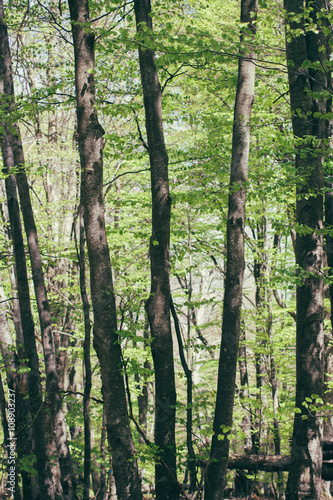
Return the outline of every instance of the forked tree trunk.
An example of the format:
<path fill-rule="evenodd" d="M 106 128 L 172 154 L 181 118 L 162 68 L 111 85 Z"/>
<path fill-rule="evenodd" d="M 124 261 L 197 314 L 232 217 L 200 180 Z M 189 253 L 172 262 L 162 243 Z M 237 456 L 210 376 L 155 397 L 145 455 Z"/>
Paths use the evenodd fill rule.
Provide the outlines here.
<path fill-rule="evenodd" d="M 176 500 L 179 494 L 179 490 L 177 485 L 175 431 L 175 418 L 176 394 L 174 372 L 173 349 L 170 314 L 170 296 L 169 255 L 171 198 L 169 193 L 168 172 L 168 157 L 164 139 L 161 100 L 161 89 L 156 68 L 154 52 L 142 43 L 139 47 L 139 60 L 144 102 L 151 174 L 152 212 L 152 234 L 150 242 L 151 284 L 150 296 L 147 302 L 146 307 L 151 333 L 151 345 L 155 375 L 155 444 L 158 448 L 158 456 L 162 458 L 164 463 L 157 461 L 155 467 L 155 487 L 157 500 Z M 138 34 L 147 28 L 152 30 L 151 8 L 150 0 L 135 0 L 134 4 L 137 29 Z"/>
<path fill-rule="evenodd" d="M 75 77 L 79 147 L 82 172 L 81 183 L 81 201 L 84 212 L 84 222 L 90 268 L 91 295 L 94 317 L 94 346 L 100 362 L 104 403 L 106 414 L 108 439 L 111 447 L 113 466 L 118 498 L 122 500 L 141 500 L 142 496 L 136 458 L 136 452 L 133 441 L 129 422 L 124 382 L 121 366 L 121 349 L 117 332 L 116 304 L 113 289 L 111 266 L 105 227 L 105 221 L 103 191 L 103 139 L 104 131 L 99 123 L 95 106 L 94 63 L 94 34 L 85 25 L 90 20 L 87 0 L 69 0 L 75 56 Z"/>
<path fill-rule="evenodd" d="M 322 233 L 323 223 L 323 162 L 325 153 L 323 140 L 327 137 L 326 123 L 322 116 L 327 110 L 327 99 L 323 91 L 327 86 L 327 71 L 326 67 L 329 62 L 329 54 L 325 47 L 326 41 L 322 28 L 317 26 L 307 32 L 308 20 L 305 20 L 304 8 L 308 8 L 314 24 L 317 20 L 317 13 L 326 8 L 326 0 L 299 2 L 284 0 L 287 16 L 286 43 L 293 131 L 296 144 L 296 172 L 297 176 L 296 213 L 296 221 L 300 228 L 296 236 L 295 252 L 298 269 L 297 300 L 296 357 L 296 406 L 301 413 L 295 413 L 292 447 L 292 456 L 286 494 L 288 500 L 304 499 L 319 500 L 321 495 L 323 420 L 315 411 L 310 411 L 303 404 L 307 397 L 310 402 L 314 394 L 324 399 L 324 375 L 323 292 L 322 265 L 323 239 Z M 321 26 L 326 22 L 321 16 Z M 302 234 L 302 226 L 306 227 L 306 231 Z"/>
<path fill-rule="evenodd" d="M 24 224 L 29 250 L 32 274 L 39 316 L 44 356 L 46 380 L 46 388 L 48 408 L 52 417 L 52 422 L 61 474 L 61 479 L 64 500 L 76 498 L 76 482 L 74 477 L 72 463 L 66 436 L 66 424 L 62 408 L 62 400 L 59 390 L 55 351 L 51 322 L 51 314 L 44 280 L 41 256 L 38 242 L 37 233 L 30 197 L 29 188 L 25 171 L 25 163 L 19 127 L 12 115 L 14 111 L 14 90 L 10 51 L 7 31 L 4 27 L 2 39 L 3 49 L 3 56 L 0 63 L 3 67 L 3 95 L 5 96 L 8 115 L 8 123 L 6 123 L 6 135 L 12 149 L 14 162 L 16 169 L 16 178 Z"/>
<path fill-rule="evenodd" d="M 255 55 L 251 45 L 256 29 L 254 24 L 257 11 L 257 0 L 241 0 L 241 21 L 247 24 L 247 48 L 242 50 L 239 60 L 238 79 L 234 116 L 232 152 L 227 230 L 227 263 L 224 298 L 222 336 L 218 376 L 218 382 L 211 451 L 210 457 L 211 461 L 208 471 L 205 487 L 205 500 L 222 500 L 224 492 L 228 462 L 229 448 L 228 434 L 230 433 L 233 421 L 233 411 L 238 350 L 240 335 L 242 294 L 244 267 L 244 237 L 246 184 L 247 180 L 250 137 L 250 119 L 254 97 L 255 67 L 254 63 Z M 244 41 L 245 34 L 241 34 L 241 42 Z"/>

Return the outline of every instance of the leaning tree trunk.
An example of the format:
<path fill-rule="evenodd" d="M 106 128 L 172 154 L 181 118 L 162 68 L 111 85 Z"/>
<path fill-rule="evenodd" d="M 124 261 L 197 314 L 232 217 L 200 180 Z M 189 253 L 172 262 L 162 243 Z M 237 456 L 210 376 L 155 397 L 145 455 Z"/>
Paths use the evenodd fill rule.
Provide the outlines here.
<path fill-rule="evenodd" d="M 233 421 L 233 411 L 238 348 L 239 347 L 244 266 L 244 239 L 246 184 L 247 180 L 250 136 L 250 119 L 254 97 L 255 67 L 254 63 L 255 55 L 251 45 L 255 34 L 255 19 L 257 11 L 257 0 L 241 0 L 241 23 L 247 23 L 247 50 L 242 49 L 239 60 L 238 79 L 234 116 L 229 202 L 227 226 L 227 265 L 225 283 L 222 335 L 218 376 L 218 382 L 210 459 L 211 463 L 208 469 L 205 487 L 205 500 L 218 500 L 223 499 L 228 464 L 229 446 L 228 434 L 230 433 Z M 241 34 L 241 43 L 244 42 L 245 34 Z"/>
<path fill-rule="evenodd" d="M 37 462 L 37 469 L 39 484 L 39 490 L 42 498 L 53 500 L 54 495 L 47 446 L 47 440 L 45 416 L 39 372 L 39 362 L 35 339 L 35 332 L 30 303 L 30 296 L 24 246 L 15 178 L 10 172 L 14 167 L 14 161 L 12 151 L 6 133 L 2 138 L 2 148 L 4 171 L 6 175 L 6 190 L 12 240 L 13 240 L 14 255 L 17 273 L 18 294 L 24 341 L 25 352 L 30 370 L 29 375 L 29 400 L 35 437 L 35 447 Z M 2 17 L 1 6 L 2 6 L 0 1 L 0 18 Z"/>
<path fill-rule="evenodd" d="M 322 253 L 323 249 L 323 182 L 324 140 L 327 135 L 327 125 L 323 116 L 327 110 L 327 97 L 323 91 L 327 86 L 327 66 L 329 58 L 322 26 L 316 26 L 318 12 L 326 8 L 326 0 L 299 2 L 284 0 L 287 13 L 286 44 L 293 132 L 295 137 L 297 186 L 296 199 L 296 221 L 299 228 L 296 237 L 295 255 L 298 268 L 297 291 L 296 364 L 296 405 L 300 413 L 295 413 L 292 447 L 292 456 L 286 494 L 287 500 L 306 499 L 316 500 L 321 497 L 323 418 L 307 408 L 307 402 L 312 401 L 312 394 L 324 399 L 324 358 Z M 306 32 L 308 23 L 307 15 L 311 15 L 315 28 Z M 325 24 L 325 20 L 320 13 L 320 22 Z M 310 14 L 304 14 L 304 8 L 309 9 Z"/>
<path fill-rule="evenodd" d="M 91 296 L 94 318 L 94 346 L 100 362 L 104 403 L 106 414 L 108 439 L 111 446 L 114 473 L 118 498 L 122 500 L 129 499 L 142 499 L 141 487 L 136 458 L 136 452 L 132 437 L 128 415 L 124 382 L 121 365 L 121 349 L 117 332 L 116 304 L 113 289 L 111 266 L 108 245 L 106 236 L 103 191 L 103 139 L 104 131 L 98 121 L 95 102 L 94 65 L 94 34 L 84 26 L 90 20 L 88 5 L 85 0 L 69 0 L 75 56 L 75 76 L 79 148 L 82 171 L 81 184 L 81 201 L 84 213 L 84 221 L 90 269 Z"/>
<path fill-rule="evenodd" d="M 156 499 L 161 500 L 176 500 L 179 494 L 177 485 L 175 431 L 175 418 L 176 396 L 170 312 L 170 296 L 169 255 L 171 200 L 169 192 L 168 173 L 168 157 L 164 139 L 161 100 L 161 89 L 156 68 L 154 51 L 145 47 L 144 41 L 139 47 L 139 59 L 146 120 L 146 127 L 150 162 L 151 176 L 152 210 L 152 234 L 150 244 L 151 276 L 151 289 L 146 308 L 151 331 L 151 345 L 155 375 L 155 444 L 158 448 L 158 458 L 163 458 L 163 463 L 158 459 L 155 466 L 155 479 Z M 137 30 L 139 34 L 147 28 L 152 31 L 151 7 L 150 0 L 134 0 Z"/>
<path fill-rule="evenodd" d="M 8 387 L 12 387 L 15 374 L 16 394 L 16 433 L 19 438 L 17 441 L 17 451 L 19 460 L 33 455 L 34 451 L 34 444 L 33 427 L 29 405 L 29 385 L 23 334 L 19 302 L 17 292 L 17 282 L 15 266 L 8 263 L 9 278 L 11 283 L 12 303 L 12 320 L 14 324 L 16 336 L 16 355 L 14 348 L 14 342 L 9 334 L 6 339 L 1 341 L 1 351 L 4 347 L 8 354 L 3 353 L 4 356 L 11 360 L 8 367 L 6 367 Z M 36 498 L 38 494 L 38 486 L 36 478 L 24 470 L 21 470 L 23 497 L 29 500 L 32 498 Z M 13 254 L 13 247 L 11 242 L 10 223 L 7 205 L 5 201 L 1 206 L 3 224 L 5 229 L 5 239 L 11 254 Z M 5 199 L 6 195 L 1 182 L 0 187 L 0 195 Z M 0 293 L 0 299 L 2 300 L 2 293 Z M 8 339 L 10 343 L 8 346 Z M 1 283 L 0 288 L 2 290 Z"/>
<path fill-rule="evenodd" d="M 5 179 L 11 237 L 13 242 L 14 255 L 17 274 L 18 294 L 25 350 L 29 369 L 29 400 L 35 436 L 35 445 L 40 496 L 46 499 L 54 499 L 54 495 L 47 446 L 45 416 L 39 372 L 39 362 L 35 339 L 35 332 L 30 303 L 30 296 L 24 246 L 15 178 L 11 172 L 14 170 L 14 158 L 8 130 L 12 128 L 10 123 L 1 122 L 2 131 L 1 142 L 3 161 L 3 170 L 6 175 Z M 9 118 L 12 101 L 11 97 L 8 98 L 8 88 L 11 88 L 11 66 L 7 28 L 4 18 L 3 0 L 0 0 L 0 52 L 2 56 L 0 60 L 0 99 L 1 111 L 4 117 Z"/>
<path fill-rule="evenodd" d="M 4 30 L 2 40 L 4 50 L 1 62 L 3 69 L 4 95 L 7 101 L 8 123 L 6 123 L 6 135 L 13 152 L 14 164 L 16 168 L 16 178 L 24 224 L 29 250 L 32 274 L 40 323 L 45 365 L 47 402 L 52 419 L 54 435 L 57 447 L 58 457 L 61 473 L 61 481 L 63 489 L 63 499 L 76 499 L 76 485 L 69 448 L 66 435 L 66 424 L 62 408 L 62 400 L 59 390 L 55 351 L 51 322 L 51 314 L 44 280 L 41 256 L 30 196 L 28 183 L 25 171 L 25 161 L 19 128 L 14 117 L 14 91 L 12 67 L 7 30 Z"/>

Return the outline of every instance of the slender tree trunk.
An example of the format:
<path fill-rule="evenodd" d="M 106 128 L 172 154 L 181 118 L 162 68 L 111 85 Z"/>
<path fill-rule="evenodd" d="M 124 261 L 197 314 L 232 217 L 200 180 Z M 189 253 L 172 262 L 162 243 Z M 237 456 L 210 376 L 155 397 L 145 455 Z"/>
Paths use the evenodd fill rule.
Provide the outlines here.
<path fill-rule="evenodd" d="M 20 215 L 15 178 L 12 174 L 14 167 L 14 156 L 8 130 L 12 129 L 11 123 L 3 122 L 1 142 L 3 161 L 3 170 L 7 176 L 5 182 L 11 235 L 13 242 L 14 253 L 17 275 L 19 305 L 22 324 L 25 352 L 30 370 L 29 377 L 29 399 L 35 435 L 35 441 L 40 495 L 46 499 L 54 499 L 54 495 L 51 476 L 47 446 L 47 438 L 44 409 L 39 372 L 39 363 L 35 340 L 34 324 L 30 304 L 30 296 Z M 0 60 L 0 91 L 2 114 L 9 119 L 13 101 L 11 63 L 8 39 L 7 27 L 5 23 L 3 1 L 0 0 L 0 52 L 2 56 Z"/>
<path fill-rule="evenodd" d="M 103 420 L 101 432 L 100 456 L 101 458 L 100 467 L 99 490 L 97 496 L 97 500 L 107 500 L 107 476 L 106 455 L 106 428 L 107 422 L 106 424 L 106 419 L 105 408 L 103 414 Z"/>
<path fill-rule="evenodd" d="M 274 451 L 275 455 L 280 455 L 281 451 L 281 441 L 280 424 L 278 414 L 279 407 L 278 388 L 278 383 L 274 349 L 274 344 L 272 340 L 272 334 L 273 318 L 271 308 L 271 294 L 269 291 L 267 297 L 268 319 L 268 324 L 267 329 L 270 353 L 269 357 L 270 363 L 269 379 L 271 387 L 271 391 L 273 410 L 273 433 Z M 283 497 L 283 474 L 279 471 L 277 474 L 277 500 Z"/>
<path fill-rule="evenodd" d="M 83 481 L 84 485 L 83 500 L 89 500 L 90 480 L 91 450 L 91 439 L 90 416 L 90 395 L 92 384 L 92 377 L 90 355 L 90 336 L 91 332 L 90 313 L 90 306 L 86 289 L 85 249 L 85 240 L 83 216 L 81 208 L 80 213 L 80 234 L 79 257 L 80 281 L 80 290 L 83 307 L 85 331 L 84 350 L 85 383 L 84 388 L 83 412 L 84 416 L 84 477 Z"/>
<path fill-rule="evenodd" d="M 144 432 L 147 436 L 148 425 L 147 427 L 147 417 L 149 397 L 149 393 L 148 386 L 147 375 L 142 376 L 141 377 L 139 373 L 135 373 L 135 381 L 137 385 L 139 392 L 137 400 L 138 402 L 139 423 L 140 427 Z M 144 330 L 143 334 L 144 336 L 144 350 L 149 350 L 149 323 L 146 315 Z M 144 364 L 144 368 L 147 374 L 151 368 L 151 364 L 149 360 L 145 358 Z M 143 436 L 140 433 L 139 440 L 141 444 L 145 443 Z"/>
<path fill-rule="evenodd" d="M 253 441 L 253 454 L 259 454 L 261 433 L 262 415 L 262 388 L 266 371 L 264 359 L 267 348 L 267 343 L 266 320 L 265 316 L 266 310 L 266 292 L 265 277 L 267 265 L 267 259 L 265 253 L 266 240 L 267 236 L 266 231 L 266 217 L 263 215 L 261 223 L 257 225 L 257 234 L 255 251 L 256 255 L 254 259 L 254 276 L 256 288 L 255 298 L 256 310 L 256 343 L 255 360 L 256 374 L 257 402 L 255 410 L 256 417 L 255 426 L 255 431 L 252 435 Z"/>
<path fill-rule="evenodd" d="M 25 171 L 25 161 L 19 128 L 12 116 L 7 126 L 6 132 L 12 148 L 16 173 L 16 177 L 25 229 L 28 243 L 32 273 L 40 322 L 45 364 L 47 401 L 52 417 L 54 434 L 57 447 L 57 451 L 60 468 L 64 499 L 72 499 L 77 497 L 75 491 L 76 485 L 72 467 L 72 463 L 66 436 L 66 424 L 62 408 L 62 401 L 59 391 L 55 352 L 51 322 L 51 314 L 44 280 L 41 256 L 38 242 L 37 233 L 30 197 L 29 188 Z M 14 92 L 10 50 L 9 49 L 8 34 L 4 32 L 3 41 L 5 51 L 2 64 L 7 68 L 4 74 L 4 94 L 8 101 L 7 105 L 9 113 L 14 113 Z"/>
<path fill-rule="evenodd" d="M 121 351 L 117 329 L 116 305 L 113 289 L 111 266 L 105 226 L 103 191 L 103 129 L 99 123 L 95 106 L 94 63 L 94 34 L 84 28 L 89 19 L 88 3 L 84 0 L 69 0 L 75 56 L 75 76 L 79 148 L 82 172 L 81 183 L 81 193 L 90 270 L 91 295 L 94 317 L 94 346 L 100 362 L 104 402 L 106 414 L 108 439 L 111 447 L 118 499 L 123 500 L 127 499 L 138 500 L 142 498 L 141 485 L 137 467 L 136 454 L 131 432 L 128 415 L 124 381 L 121 371 Z"/>
<path fill-rule="evenodd" d="M 317 13 L 326 8 L 326 2 L 322 0 L 299 2 L 284 0 L 287 14 L 286 44 L 293 130 L 296 143 L 296 172 L 298 176 L 296 202 L 296 222 L 300 227 L 305 226 L 312 229 L 311 233 L 298 231 L 296 235 L 295 255 L 298 268 L 296 346 L 296 406 L 302 413 L 295 413 L 292 447 L 292 456 L 286 494 L 288 500 L 308 499 L 315 500 L 321 497 L 323 419 L 313 411 L 309 411 L 303 404 L 306 398 L 312 398 L 313 394 L 324 397 L 324 369 L 323 298 L 322 260 L 323 244 L 322 230 L 323 226 L 323 174 L 324 144 L 320 141 L 327 137 L 326 124 L 321 115 L 327 112 L 327 99 L 323 91 L 327 86 L 327 75 L 326 66 L 329 61 L 329 55 L 325 48 L 326 42 L 322 27 L 307 31 L 307 22 L 304 16 L 311 15 L 315 24 Z M 311 7 L 311 14 L 305 14 L 303 9 Z M 321 16 L 321 24 L 326 22 Z"/>
<path fill-rule="evenodd" d="M 29 374 L 29 400 L 35 437 L 35 446 L 37 461 L 37 470 L 39 482 L 39 490 L 42 498 L 54 500 L 54 494 L 51 476 L 47 446 L 47 438 L 45 416 L 45 412 L 42 397 L 41 384 L 39 374 L 39 363 L 37 350 L 35 340 L 34 324 L 30 304 L 30 296 L 21 223 L 16 187 L 15 177 L 9 173 L 14 167 L 14 161 L 11 148 L 6 133 L 2 138 L 2 149 L 4 169 L 7 175 L 6 180 L 6 189 L 11 231 L 13 242 L 14 254 L 17 273 L 18 293 L 25 349 L 25 353 L 28 360 Z M 1 10 L 2 5 L 0 0 L 0 19 L 3 20 L 3 10 Z M 0 29 L 4 26 L 0 24 Z"/>
<path fill-rule="evenodd" d="M 6 451 L 7 459 L 9 458 L 8 447 L 11 443 L 15 443 L 15 452 L 17 447 L 17 433 L 18 425 L 16 407 L 16 397 L 18 393 L 16 371 L 16 355 L 13 342 L 11 335 L 7 317 L 7 312 L 4 300 L 5 296 L 0 281 L 0 347 L 3 361 L 5 366 L 9 397 L 7 404 L 1 376 L 0 374 L 0 400 L 1 416 L 4 439 L 4 446 Z M 15 500 L 21 500 L 21 495 L 18 478 L 19 472 L 19 464 L 15 462 L 15 490 L 13 495 Z M 10 435 L 6 412 L 6 407 L 12 408 L 11 415 L 15 418 L 14 428 L 15 430 L 14 435 Z M 14 465 L 11 458 L 7 463 L 7 472 L 9 475 L 10 469 L 10 465 Z M 13 427 L 11 424 L 10 428 L 12 431 Z"/>
<path fill-rule="evenodd" d="M 255 55 L 251 46 L 252 39 L 255 33 L 255 20 L 257 9 L 257 0 L 241 0 L 241 21 L 247 24 L 248 31 L 251 35 L 247 49 L 240 54 L 238 74 L 238 82 L 234 114 L 232 153 L 230 181 L 229 204 L 227 227 L 227 267 L 226 271 L 223 316 L 222 336 L 219 365 L 216 403 L 211 451 L 211 463 L 208 470 L 205 487 L 205 500 L 222 500 L 226 481 L 229 450 L 229 441 L 228 436 L 232 426 L 238 351 L 240 334 L 241 312 L 244 265 L 244 237 L 246 186 L 247 179 L 250 136 L 250 119 L 254 96 L 255 70 L 254 61 Z M 240 41 L 244 41 L 243 34 Z"/>
<path fill-rule="evenodd" d="M 152 234 L 150 244 L 151 276 L 151 291 L 146 306 L 150 327 L 152 340 L 151 345 L 155 375 L 155 443 L 158 448 L 158 454 L 163 459 L 165 466 L 157 461 L 155 467 L 155 487 L 157 500 L 176 500 L 179 494 L 177 485 L 175 431 L 176 391 L 175 386 L 173 352 L 170 313 L 170 296 L 169 255 L 171 198 L 169 193 L 168 174 L 168 157 L 165 145 L 163 129 L 161 99 L 161 89 L 155 64 L 155 56 L 153 50 L 145 48 L 143 43 L 139 48 L 139 59 L 144 102 L 151 174 L 152 212 Z M 135 0 L 134 3 L 137 29 L 138 34 L 146 28 L 152 30 L 151 8 L 150 0 Z"/>
<path fill-rule="evenodd" d="M 192 438 L 193 416 L 192 407 L 193 401 L 192 397 L 193 391 L 192 370 L 190 370 L 186 361 L 179 322 L 172 298 L 171 299 L 170 306 L 176 332 L 181 363 L 187 380 L 187 410 L 186 431 L 186 435 L 188 458 L 188 468 L 190 472 L 190 482 L 189 495 L 195 491 L 197 482 L 196 477 L 196 466 L 195 464 L 196 458 L 193 446 Z"/>
<path fill-rule="evenodd" d="M 251 423 L 251 413 L 243 402 L 249 395 L 247 361 L 246 348 L 245 341 L 246 339 L 245 326 L 243 323 L 241 326 L 241 335 L 240 340 L 243 345 L 240 345 L 238 355 L 239 360 L 240 386 L 240 402 L 244 414 L 241 426 L 243 431 L 245 435 L 244 445 L 244 449 L 245 453 L 250 454 L 253 448 L 252 444 Z"/>
<path fill-rule="evenodd" d="M 17 283 L 15 266 L 9 263 L 8 268 L 11 285 L 11 291 L 13 299 L 12 304 L 12 319 L 14 324 L 16 336 L 16 352 L 14 356 L 14 342 L 10 333 L 9 327 L 6 316 L 2 316 L 3 320 L 0 320 L 1 340 L 1 348 L 5 363 L 8 388 L 15 388 L 16 408 L 16 424 L 17 446 L 18 458 L 21 460 L 34 454 L 34 445 L 33 428 L 28 398 L 29 392 L 28 378 L 26 358 L 24 347 L 24 342 L 19 303 L 17 292 Z M 37 498 L 38 492 L 38 485 L 35 477 L 22 469 L 21 471 L 23 496 L 28 500 Z M 6 203 L 2 204 L 2 214 L 5 230 L 5 236 L 7 244 L 13 254 L 13 248 L 11 243 L 10 226 L 8 210 Z M 6 301 L 3 289 L 0 281 L 0 300 Z M 1 196 L 5 198 L 5 193 L 1 182 L 0 188 Z"/>

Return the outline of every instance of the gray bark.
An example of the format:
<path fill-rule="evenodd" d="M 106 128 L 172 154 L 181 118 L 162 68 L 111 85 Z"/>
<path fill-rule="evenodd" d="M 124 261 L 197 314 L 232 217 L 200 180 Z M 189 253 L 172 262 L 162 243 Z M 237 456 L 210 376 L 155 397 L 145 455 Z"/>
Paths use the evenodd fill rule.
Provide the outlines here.
<path fill-rule="evenodd" d="M 323 221 L 323 177 L 324 143 L 314 145 L 312 138 L 321 140 L 327 136 L 325 120 L 319 116 L 327 112 L 327 100 L 322 91 L 327 85 L 327 73 L 325 66 L 329 59 L 327 51 L 319 52 L 318 47 L 325 47 L 325 37 L 321 28 L 307 32 L 303 7 L 311 7 L 312 20 L 315 24 L 317 12 L 326 8 L 326 2 L 319 0 L 304 3 L 285 0 L 285 7 L 287 14 L 296 13 L 299 19 L 287 18 L 286 43 L 293 133 L 296 139 L 296 172 L 298 176 L 296 203 L 296 220 L 300 227 L 305 226 L 311 229 L 311 233 L 303 234 L 297 230 L 295 250 L 296 262 L 298 268 L 297 303 L 296 352 L 296 407 L 302 411 L 295 414 L 292 447 L 292 457 L 286 493 L 287 500 L 306 499 L 319 500 L 321 495 L 323 420 L 315 411 L 309 411 L 303 404 L 306 399 L 315 394 L 324 399 L 324 378 L 323 289 L 322 269 L 323 239 L 322 235 Z M 288 24 L 291 30 L 296 30 L 297 35 L 289 30 Z M 306 61 L 310 66 L 303 66 Z"/>
<path fill-rule="evenodd" d="M 139 47 L 139 60 L 145 111 L 147 136 L 151 174 L 152 218 L 152 234 L 150 242 L 151 284 L 150 295 L 146 305 L 151 334 L 151 345 L 155 376 L 155 444 L 158 448 L 158 454 L 164 462 L 157 461 L 155 467 L 155 488 L 157 500 L 177 500 L 179 493 L 177 482 L 175 430 L 176 391 L 174 373 L 173 347 L 170 314 L 170 272 L 169 253 L 170 231 L 171 199 L 169 191 L 168 170 L 168 157 L 164 140 L 160 83 L 155 63 L 155 53 L 143 43 Z M 152 31 L 151 7 L 150 0 L 135 0 L 134 3 L 137 31 L 139 33 L 146 28 Z"/>
<path fill-rule="evenodd" d="M 222 500 L 225 489 L 229 450 L 229 444 L 228 435 L 232 427 L 237 361 L 240 333 L 242 296 L 244 268 L 244 239 L 246 184 L 247 180 L 250 137 L 250 119 L 254 96 L 255 70 L 255 55 L 251 44 L 248 40 L 247 50 L 240 54 L 238 73 L 238 82 L 234 114 L 232 152 L 227 230 L 227 267 L 226 271 L 223 316 L 222 337 L 219 363 L 218 382 L 211 451 L 210 455 L 211 461 L 208 471 L 205 486 L 205 500 Z M 255 18 L 257 10 L 257 0 L 241 0 L 241 22 L 247 23 L 247 27 L 253 38 L 255 32 Z M 241 35 L 241 42 L 245 38 Z"/>
<path fill-rule="evenodd" d="M 142 500 L 141 487 L 136 458 L 136 452 L 131 432 L 128 415 L 124 381 L 121 371 L 121 351 L 117 329 L 116 308 L 109 251 L 106 235 L 103 193 L 103 139 L 104 131 L 99 123 L 95 106 L 94 61 L 94 34 L 83 27 L 89 20 L 88 3 L 84 0 L 69 0 L 70 15 L 71 15 L 75 62 L 75 79 L 79 149 L 82 172 L 81 183 L 81 201 L 83 208 L 84 222 L 90 268 L 91 299 L 94 317 L 94 335 L 93 344 L 100 362 L 103 394 L 106 415 L 108 439 L 111 447 L 113 466 L 118 498 L 122 500 Z"/>

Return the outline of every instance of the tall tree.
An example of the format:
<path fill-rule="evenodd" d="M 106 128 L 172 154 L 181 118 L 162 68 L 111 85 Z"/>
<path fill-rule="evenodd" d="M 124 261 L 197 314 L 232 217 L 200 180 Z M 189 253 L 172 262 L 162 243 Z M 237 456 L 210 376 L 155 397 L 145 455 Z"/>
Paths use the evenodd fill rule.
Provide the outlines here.
<path fill-rule="evenodd" d="M 145 111 L 147 136 L 151 176 L 152 214 L 152 234 L 150 242 L 151 284 L 150 296 L 146 304 L 146 308 L 151 332 L 151 345 L 155 375 L 155 443 L 158 448 L 158 455 L 155 468 L 155 480 L 156 496 L 158 500 L 177 500 L 179 493 L 179 489 L 177 484 L 175 430 L 176 394 L 174 372 L 173 349 L 170 314 L 171 293 L 170 288 L 170 264 L 169 255 L 170 233 L 171 199 L 169 191 L 168 168 L 168 157 L 164 139 L 161 98 L 162 94 L 156 66 L 154 52 L 148 44 L 143 41 L 139 46 L 139 60 Z M 152 24 L 150 0 L 134 0 L 137 34 L 144 33 L 148 29 L 151 33 L 153 28 Z"/>
<path fill-rule="evenodd" d="M 44 405 L 42 399 L 41 383 L 39 373 L 39 362 L 35 339 L 35 328 L 30 303 L 30 296 L 22 230 L 15 178 L 13 174 L 14 168 L 14 157 L 8 130 L 11 126 L 8 120 L 12 105 L 12 81 L 11 64 L 7 28 L 4 17 L 4 9 L 2 0 L 0 0 L 0 30 L 1 56 L 0 60 L 1 110 L 2 133 L 1 140 L 4 173 L 6 174 L 6 189 L 11 235 L 13 242 L 14 255 L 17 274 L 18 295 L 24 342 L 25 353 L 28 360 L 29 374 L 29 400 L 35 435 L 35 442 L 40 495 L 47 499 L 53 499 L 54 495 L 48 454 Z"/>
<path fill-rule="evenodd" d="M 94 346 L 100 362 L 103 394 L 106 415 L 108 439 L 111 447 L 113 467 L 118 497 L 122 500 L 140 500 L 142 496 L 136 458 L 136 452 L 133 441 L 129 422 L 124 382 L 121 363 L 121 350 L 117 328 L 116 308 L 109 251 L 106 235 L 103 190 L 103 139 L 104 131 L 97 118 L 94 75 L 95 67 L 95 36 L 89 26 L 90 19 L 88 4 L 85 0 L 69 0 L 73 39 L 74 44 L 78 142 L 82 170 L 81 179 L 81 199 L 90 268 L 91 297 L 94 317 Z"/>
<path fill-rule="evenodd" d="M 324 140 L 327 136 L 327 124 L 324 116 L 327 111 L 327 96 L 324 91 L 327 87 L 328 66 L 329 56 L 325 28 L 326 0 L 320 0 L 301 2 L 286 0 L 284 4 L 287 13 L 286 42 L 290 96 L 293 132 L 295 138 L 297 183 L 296 188 L 296 220 L 298 227 L 296 238 L 295 252 L 298 269 L 297 296 L 296 361 L 296 408 L 299 413 L 295 413 L 292 447 L 292 457 L 286 494 L 287 500 L 306 499 L 320 499 L 321 493 L 323 420 L 315 411 L 309 411 L 307 403 L 317 397 L 324 398 L 324 358 L 322 257 L 323 249 L 323 163 L 325 156 Z"/>
<path fill-rule="evenodd" d="M 241 327 L 241 313 L 244 267 L 244 238 L 246 185 L 248 173 L 248 166 L 250 139 L 250 120 L 254 96 L 255 70 L 255 54 L 252 44 L 256 29 L 255 23 L 257 11 L 257 0 L 241 0 L 241 22 L 246 25 L 240 39 L 241 46 L 239 58 L 238 73 L 238 81 L 234 113 L 232 152 L 227 227 L 227 254 L 223 314 L 222 338 L 220 352 L 218 378 L 218 382 L 210 459 L 210 463 L 205 486 L 205 500 L 218 500 L 223 499 L 228 462 L 229 448 L 229 441 L 228 436 L 232 426 L 238 351 Z"/>
<path fill-rule="evenodd" d="M 16 169 L 15 173 L 20 199 L 21 208 L 29 250 L 32 273 L 40 323 L 45 365 L 47 401 L 52 420 L 53 431 L 57 448 L 59 464 L 61 472 L 61 480 L 64 498 L 76 498 L 76 483 L 73 471 L 72 462 L 66 435 L 66 423 L 62 408 L 62 400 L 59 390 L 55 351 L 52 328 L 51 312 L 46 290 L 43 272 L 41 255 L 38 240 L 37 231 L 30 196 L 29 188 L 25 168 L 25 160 L 19 127 L 14 116 L 14 88 L 10 49 L 9 50 L 8 34 L 4 32 L 3 41 L 5 51 L 1 63 L 4 67 L 4 99 L 9 102 L 8 110 L 11 115 L 7 118 L 6 129 L 6 136 L 13 154 L 13 158 Z"/>

